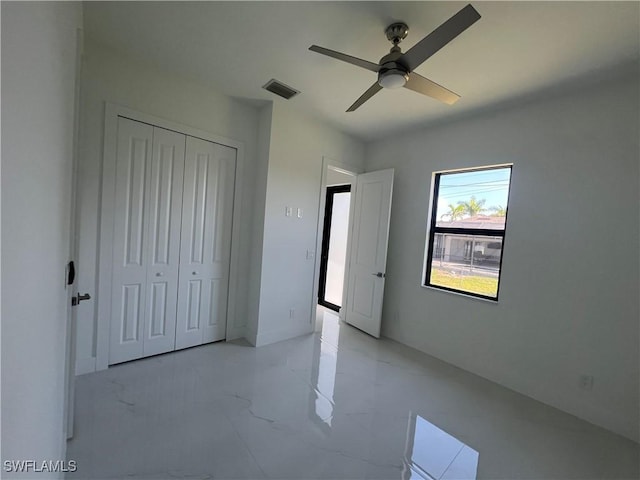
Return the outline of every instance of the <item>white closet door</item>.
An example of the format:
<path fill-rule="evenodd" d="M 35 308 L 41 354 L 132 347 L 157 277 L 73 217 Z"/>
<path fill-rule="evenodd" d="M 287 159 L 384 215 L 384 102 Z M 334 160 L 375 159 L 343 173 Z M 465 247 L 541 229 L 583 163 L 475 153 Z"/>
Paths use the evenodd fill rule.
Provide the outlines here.
<path fill-rule="evenodd" d="M 114 216 L 114 262 L 112 282 L 112 314 L 109 364 L 112 364 L 174 350 L 176 317 L 183 174 L 186 136 L 123 118 L 118 118 L 118 140 L 116 156 L 116 200 Z"/>
<path fill-rule="evenodd" d="M 187 136 L 184 178 L 180 264 L 178 295 L 178 323 L 176 333 L 176 349 L 183 348 L 224 339 L 226 330 L 227 297 L 229 277 L 230 247 L 236 155 L 236 149 Z"/>
<path fill-rule="evenodd" d="M 148 125 L 122 118 L 118 118 L 116 162 L 116 181 L 114 221 L 111 325 L 109 363 L 117 363 L 141 357 L 143 350 L 143 335 L 145 311 L 147 265 L 145 207 L 145 201 L 149 178 L 147 171 L 151 162 L 153 127 Z"/>
<path fill-rule="evenodd" d="M 155 127 L 153 135 L 153 153 L 150 168 L 149 192 L 146 208 L 148 223 L 146 246 L 149 250 L 146 282 L 147 286 L 143 356 L 153 355 L 174 350 L 176 325 L 178 276 L 179 265 L 183 175 L 186 136 L 178 133 Z"/>

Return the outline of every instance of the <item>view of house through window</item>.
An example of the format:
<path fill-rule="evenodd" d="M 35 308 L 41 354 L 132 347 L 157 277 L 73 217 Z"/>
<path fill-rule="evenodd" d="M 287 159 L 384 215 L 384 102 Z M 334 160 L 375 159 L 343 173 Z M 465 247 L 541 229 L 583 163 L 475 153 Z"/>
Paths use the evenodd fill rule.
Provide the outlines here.
<path fill-rule="evenodd" d="M 425 285 L 491 299 L 497 299 L 511 175 L 511 165 L 462 171 L 442 172 L 434 174 L 434 192 L 428 244 Z"/>

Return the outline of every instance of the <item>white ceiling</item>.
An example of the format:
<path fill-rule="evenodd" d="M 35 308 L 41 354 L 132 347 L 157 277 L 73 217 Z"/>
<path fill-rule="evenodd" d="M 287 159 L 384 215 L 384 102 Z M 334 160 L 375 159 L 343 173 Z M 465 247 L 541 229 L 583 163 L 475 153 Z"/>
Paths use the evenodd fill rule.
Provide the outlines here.
<path fill-rule="evenodd" d="M 405 51 L 467 4 L 463 2 L 344 2 L 85 2 L 85 35 L 91 39 L 168 70 L 199 80 L 228 95 L 249 99 L 285 101 L 260 88 L 271 78 L 275 78 L 303 92 L 290 101 L 294 107 L 321 118 L 358 137 L 368 139 L 400 129 L 466 114 L 552 88 L 557 85 L 594 76 L 600 77 L 639 60 L 640 2 L 473 2 L 482 18 L 418 68 L 417 72 L 458 93 L 463 97 L 452 107 L 404 89 L 381 92 L 354 113 L 344 112 L 376 79 L 375 73 L 308 51 L 308 47 L 314 44 L 376 62 L 392 47 L 384 35 L 385 27 L 394 21 L 405 21 L 409 26 L 409 36 L 401 45 Z"/>

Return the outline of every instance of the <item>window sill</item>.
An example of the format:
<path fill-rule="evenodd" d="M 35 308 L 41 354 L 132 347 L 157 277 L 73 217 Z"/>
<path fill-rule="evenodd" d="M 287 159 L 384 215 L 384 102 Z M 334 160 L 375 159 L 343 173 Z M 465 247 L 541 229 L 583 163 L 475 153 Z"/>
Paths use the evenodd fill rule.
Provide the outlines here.
<path fill-rule="evenodd" d="M 471 299 L 485 302 L 491 304 L 497 305 L 500 302 L 497 300 L 480 297 L 462 292 L 454 291 L 436 287 L 434 286 L 421 284 L 421 287 L 425 289 L 441 292 L 457 296 L 465 297 Z"/>

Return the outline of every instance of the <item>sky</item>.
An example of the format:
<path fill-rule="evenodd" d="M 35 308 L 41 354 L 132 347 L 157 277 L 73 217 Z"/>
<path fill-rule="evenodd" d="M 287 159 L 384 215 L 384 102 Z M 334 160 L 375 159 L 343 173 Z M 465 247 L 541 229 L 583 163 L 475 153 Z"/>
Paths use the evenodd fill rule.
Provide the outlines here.
<path fill-rule="evenodd" d="M 473 195 L 478 201 L 485 199 L 485 208 L 497 206 L 507 207 L 511 169 L 507 167 L 496 169 L 444 174 L 440 175 L 440 182 L 437 218 L 449 211 L 448 204 L 456 205 L 460 201 L 468 201 Z"/>

